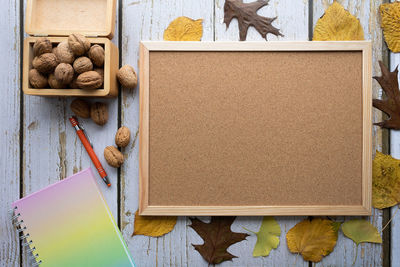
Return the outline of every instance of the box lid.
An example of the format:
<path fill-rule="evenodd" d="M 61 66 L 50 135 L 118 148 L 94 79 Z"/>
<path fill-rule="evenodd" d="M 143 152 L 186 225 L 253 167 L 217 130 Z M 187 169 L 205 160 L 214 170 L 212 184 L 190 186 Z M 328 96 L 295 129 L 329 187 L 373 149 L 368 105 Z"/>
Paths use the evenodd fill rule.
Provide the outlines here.
<path fill-rule="evenodd" d="M 111 39 L 114 35 L 116 10 L 116 0 L 27 0 L 26 18 L 25 25 L 26 32 L 30 35 L 41 36 L 67 36 L 73 33 L 80 33 L 86 36 L 99 37 L 107 37 Z"/>

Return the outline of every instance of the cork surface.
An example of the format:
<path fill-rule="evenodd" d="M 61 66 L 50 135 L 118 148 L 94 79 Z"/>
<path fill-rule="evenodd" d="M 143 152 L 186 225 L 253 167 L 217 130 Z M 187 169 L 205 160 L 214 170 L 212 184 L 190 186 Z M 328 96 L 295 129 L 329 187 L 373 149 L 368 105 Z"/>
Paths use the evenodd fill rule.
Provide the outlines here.
<path fill-rule="evenodd" d="M 149 162 L 149 205 L 191 206 L 304 205 L 361 205 L 362 175 L 362 52 L 158 52 L 150 51 Z"/>

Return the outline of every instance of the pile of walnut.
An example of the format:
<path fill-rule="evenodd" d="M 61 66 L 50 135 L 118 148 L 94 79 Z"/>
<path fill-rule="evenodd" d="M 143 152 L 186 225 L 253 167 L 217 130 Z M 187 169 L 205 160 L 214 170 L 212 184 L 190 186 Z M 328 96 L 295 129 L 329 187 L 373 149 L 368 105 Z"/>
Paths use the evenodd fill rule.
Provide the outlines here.
<path fill-rule="evenodd" d="M 108 119 L 108 109 L 107 104 L 99 102 L 92 103 L 92 104 L 85 100 L 81 99 L 76 99 L 72 101 L 70 107 L 73 112 L 77 116 L 81 118 L 90 118 L 97 124 L 102 126 L 107 123 Z M 104 151 L 104 157 L 109 165 L 116 168 L 120 167 L 124 161 L 124 155 L 114 146 L 107 146 Z M 130 130 L 124 126 L 119 128 L 115 136 L 115 144 L 119 147 L 125 147 L 129 145 L 130 139 Z"/>
<path fill-rule="evenodd" d="M 48 86 L 54 89 L 60 89 L 65 88 L 93 90 L 102 87 L 104 78 L 104 59 L 105 55 L 104 48 L 98 44 L 91 45 L 90 41 L 81 34 L 72 34 L 68 37 L 68 41 L 62 41 L 57 45 L 53 44 L 46 38 L 39 38 L 33 45 L 34 58 L 32 62 L 33 69 L 29 70 L 29 82 L 35 88 L 48 88 Z"/>
<path fill-rule="evenodd" d="M 29 81 L 32 87 L 37 88 L 43 88 L 64 89 L 68 88 L 90 90 L 98 89 L 103 86 L 104 78 L 104 66 L 105 52 L 103 47 L 97 44 L 91 45 L 90 41 L 81 34 L 72 34 L 68 37 L 68 41 L 63 41 L 56 45 L 51 43 L 49 39 L 45 38 L 40 38 L 34 43 L 33 48 L 34 58 L 32 62 L 33 69 L 29 70 Z M 135 71 L 132 66 L 126 65 L 117 72 L 117 77 L 121 85 L 126 88 L 135 88 L 137 84 L 137 76 Z"/>
<path fill-rule="evenodd" d="M 108 119 L 108 107 L 106 103 L 96 102 L 91 104 L 87 101 L 82 99 L 74 99 L 76 100 L 72 101 L 70 107 L 74 114 L 79 117 L 82 118 L 86 118 L 84 119 L 90 118 L 97 124 L 101 126 L 105 125 L 107 123 Z"/>
<path fill-rule="evenodd" d="M 104 157 L 109 165 L 116 168 L 120 167 L 124 161 L 124 155 L 114 146 L 107 146 L 104 150 Z M 120 127 L 116 133 L 115 138 L 115 144 L 119 147 L 123 148 L 127 146 L 129 146 L 128 145 L 130 141 L 130 131 L 128 127 L 123 126 L 121 127 Z"/>
<path fill-rule="evenodd" d="M 117 147 L 113 146 L 107 146 L 104 150 L 104 157 L 109 165 L 113 167 L 118 168 L 123 164 L 124 160 L 124 155 L 119 151 Z M 130 131 L 128 127 L 123 126 L 121 127 L 120 127 L 116 133 L 115 138 L 115 144 L 119 147 L 123 148 L 127 146 L 129 146 L 128 145 L 130 141 Z"/>

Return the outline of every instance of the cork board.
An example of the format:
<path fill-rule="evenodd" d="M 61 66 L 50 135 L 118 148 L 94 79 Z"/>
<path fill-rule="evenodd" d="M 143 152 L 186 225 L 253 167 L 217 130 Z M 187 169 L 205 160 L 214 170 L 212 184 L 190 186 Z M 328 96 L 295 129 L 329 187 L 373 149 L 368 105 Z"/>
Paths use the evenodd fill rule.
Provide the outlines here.
<path fill-rule="evenodd" d="M 369 42 L 340 42 L 254 43 L 182 43 L 146 42 L 141 44 L 140 131 L 140 214 L 145 215 L 368 215 L 371 210 L 371 63 L 371 47 Z"/>

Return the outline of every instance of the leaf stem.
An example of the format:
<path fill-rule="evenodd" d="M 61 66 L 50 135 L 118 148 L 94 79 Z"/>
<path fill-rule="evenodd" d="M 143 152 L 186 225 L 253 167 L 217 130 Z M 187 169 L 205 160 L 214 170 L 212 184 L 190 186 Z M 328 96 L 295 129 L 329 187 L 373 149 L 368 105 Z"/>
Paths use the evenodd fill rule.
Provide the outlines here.
<path fill-rule="evenodd" d="M 356 251 L 354 261 L 353 260 L 352 266 L 354 266 L 356 262 L 358 254 L 358 243 L 356 246 Z"/>
<path fill-rule="evenodd" d="M 243 229 L 254 234 L 258 234 L 257 233 L 250 230 L 245 227 L 242 227 Z"/>
<path fill-rule="evenodd" d="M 381 234 L 391 222 L 397 213 L 400 208 L 400 206 L 396 206 L 399 208 L 393 213 L 393 215 L 385 225 L 380 232 Z"/>
<path fill-rule="evenodd" d="M 293 266 L 296 266 L 297 260 L 300 253 L 297 253 L 295 259 L 295 261 Z"/>

